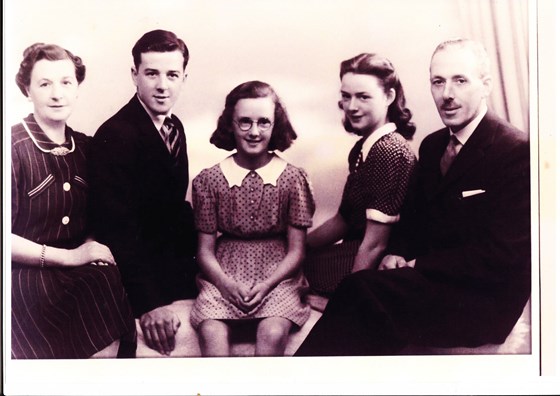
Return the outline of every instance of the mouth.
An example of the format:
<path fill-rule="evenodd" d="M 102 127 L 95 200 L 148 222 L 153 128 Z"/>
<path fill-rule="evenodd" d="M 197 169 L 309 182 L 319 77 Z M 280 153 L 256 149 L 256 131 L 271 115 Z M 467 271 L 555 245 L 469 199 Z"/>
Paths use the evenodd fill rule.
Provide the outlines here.
<path fill-rule="evenodd" d="M 348 116 L 349 120 L 354 123 L 358 123 L 363 117 L 362 115 L 357 116 L 355 115 L 350 115 L 352 116 Z"/>
<path fill-rule="evenodd" d="M 449 116 L 456 114 L 460 108 L 460 106 L 442 106 L 441 109 L 442 112 Z"/>
<path fill-rule="evenodd" d="M 170 98 L 167 96 L 153 96 L 155 100 L 156 99 L 158 101 L 164 101 Z"/>

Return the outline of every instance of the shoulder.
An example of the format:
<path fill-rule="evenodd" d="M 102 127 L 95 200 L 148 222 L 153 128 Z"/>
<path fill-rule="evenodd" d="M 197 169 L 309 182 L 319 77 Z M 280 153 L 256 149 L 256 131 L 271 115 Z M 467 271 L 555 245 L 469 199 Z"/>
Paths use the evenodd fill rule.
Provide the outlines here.
<path fill-rule="evenodd" d="M 220 167 L 220 164 L 218 163 L 209 168 L 205 168 L 198 173 L 193 179 L 193 186 L 196 185 L 207 184 L 213 180 L 217 180 L 223 178 L 223 173 Z"/>
<path fill-rule="evenodd" d="M 310 181 L 307 172 L 302 168 L 296 166 L 286 161 L 286 166 L 280 177 L 285 180 L 288 180 L 293 183 L 294 181 L 300 184 L 310 185 Z"/>
<path fill-rule="evenodd" d="M 149 121 L 149 117 L 136 98 L 134 97 L 112 116 L 108 119 L 99 127 L 94 136 L 94 140 L 105 139 L 117 135 L 125 137 L 134 134 L 140 123 L 145 122 L 146 117 Z"/>
<path fill-rule="evenodd" d="M 30 138 L 24 127 L 22 123 L 19 123 L 11 127 L 12 142 L 12 146 L 16 146 L 20 144 L 25 141 L 30 140 Z"/>
<path fill-rule="evenodd" d="M 416 157 L 411 147 L 404 137 L 400 133 L 393 132 L 382 137 L 377 143 L 373 145 L 370 151 L 376 152 L 374 156 L 368 156 L 369 161 L 378 161 L 380 157 L 386 162 L 395 162 L 412 164 L 416 161 Z"/>

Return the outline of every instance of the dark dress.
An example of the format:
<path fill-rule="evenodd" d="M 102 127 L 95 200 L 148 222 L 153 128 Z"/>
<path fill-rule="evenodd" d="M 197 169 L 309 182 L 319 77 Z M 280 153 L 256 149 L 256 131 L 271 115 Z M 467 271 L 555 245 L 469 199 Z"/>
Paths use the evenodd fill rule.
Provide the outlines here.
<path fill-rule="evenodd" d="M 357 251 L 365 234 L 367 219 L 388 224 L 399 222 L 400 213 L 416 163 L 415 156 L 406 140 L 397 132 L 386 132 L 372 145 L 362 163 L 358 164 L 359 155 L 365 140 L 363 138 L 356 142 L 348 156 L 349 172 L 344 189 L 339 211 L 348 226 L 348 231 L 341 243 L 308 252 L 305 265 L 306 275 L 311 285 L 316 292 L 327 294 L 331 293 L 343 278 L 350 274 Z"/>
<path fill-rule="evenodd" d="M 121 338 L 130 342 L 134 342 L 135 324 L 117 267 L 88 265 L 72 268 L 51 267 L 41 268 L 12 262 L 12 357 L 18 359 L 87 358 L 106 347 L 115 340 Z M 70 151 L 65 155 L 55 155 L 49 150 L 61 148 L 47 137 L 35 121 L 33 115 L 29 115 L 24 122 L 12 127 L 12 233 L 39 244 L 67 249 L 77 248 L 86 238 L 86 214 L 87 180 L 85 167 L 87 147 L 90 138 L 67 127 L 66 132 L 67 141 L 63 146 Z"/>

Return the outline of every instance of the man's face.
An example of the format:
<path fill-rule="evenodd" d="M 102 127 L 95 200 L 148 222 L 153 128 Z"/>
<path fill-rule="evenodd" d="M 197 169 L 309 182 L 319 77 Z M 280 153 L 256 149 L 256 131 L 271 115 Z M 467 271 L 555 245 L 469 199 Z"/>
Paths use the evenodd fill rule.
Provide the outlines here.
<path fill-rule="evenodd" d="M 140 99 L 154 115 L 164 115 L 168 113 L 178 99 L 183 83 L 186 77 L 183 66 L 183 54 L 179 51 L 174 51 L 170 52 L 147 52 L 141 54 L 141 60 L 137 71 L 135 67 L 132 68 L 132 77 L 137 89 L 137 93 Z"/>
<path fill-rule="evenodd" d="M 490 91 L 491 81 L 489 76 L 482 76 L 480 64 L 474 52 L 468 48 L 464 48 L 457 46 L 450 46 L 434 54 L 430 68 L 431 92 L 443 123 L 455 132 L 463 128 L 478 115 Z"/>

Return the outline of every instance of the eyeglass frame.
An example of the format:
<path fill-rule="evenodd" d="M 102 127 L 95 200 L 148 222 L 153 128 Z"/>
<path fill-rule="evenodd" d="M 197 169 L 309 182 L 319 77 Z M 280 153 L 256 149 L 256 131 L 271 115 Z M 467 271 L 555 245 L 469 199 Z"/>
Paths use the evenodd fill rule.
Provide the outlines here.
<path fill-rule="evenodd" d="M 254 124 L 257 124 L 258 131 L 265 132 L 269 130 L 274 126 L 274 122 L 265 117 L 261 118 L 257 120 L 254 120 L 247 117 L 242 117 L 242 118 L 247 120 L 243 122 L 244 123 L 245 123 L 249 124 L 249 120 L 250 122 L 250 126 L 246 129 L 245 129 L 240 125 L 242 122 L 241 122 L 237 120 L 233 119 L 233 122 L 238 126 L 241 131 L 246 132 L 251 130 Z M 264 120 L 271 124 L 268 127 L 264 128 L 258 123 Z"/>

